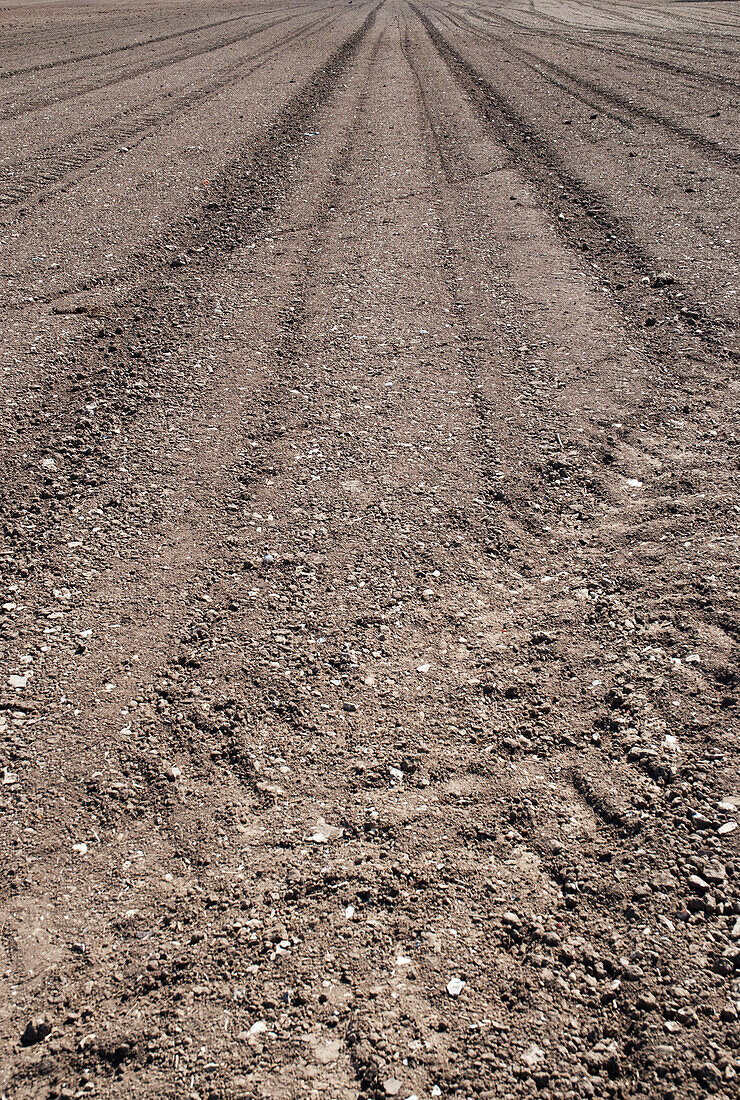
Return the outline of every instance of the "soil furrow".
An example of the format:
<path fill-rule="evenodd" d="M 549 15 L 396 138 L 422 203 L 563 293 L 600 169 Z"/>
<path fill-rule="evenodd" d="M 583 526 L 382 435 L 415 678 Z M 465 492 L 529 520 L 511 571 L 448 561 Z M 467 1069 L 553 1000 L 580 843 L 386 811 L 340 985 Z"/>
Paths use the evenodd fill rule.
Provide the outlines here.
<path fill-rule="evenodd" d="M 625 310 L 644 326 L 647 314 L 641 281 L 655 275 L 656 264 L 626 231 L 601 195 L 596 194 L 564 167 L 554 148 L 543 135 L 533 132 L 526 120 L 518 115 L 498 90 L 494 89 L 445 38 L 425 13 L 412 5 L 440 53 L 481 113 L 496 130 L 497 137 L 516 158 L 531 184 L 536 187 L 541 200 L 553 211 L 558 229 L 574 248 L 582 249 L 584 244 Z M 731 341 L 733 327 L 721 317 L 713 316 L 700 304 L 690 300 L 687 288 L 676 287 L 681 296 L 678 303 L 674 300 L 672 287 L 650 301 L 651 328 L 656 322 L 655 313 L 669 329 L 660 328 L 660 341 L 665 345 L 675 332 L 680 339 L 695 342 L 712 354 L 737 356 L 740 352 Z M 688 326 L 683 319 L 682 314 L 692 314 Z"/>
<path fill-rule="evenodd" d="M 627 61 L 636 61 L 638 66 L 644 64 L 678 76 L 688 76 L 696 83 L 701 84 L 708 82 L 722 88 L 739 89 L 740 82 L 730 77 L 685 66 L 646 54 L 625 50 L 623 44 L 611 47 L 571 36 L 562 32 L 562 23 L 555 19 L 549 21 L 557 30 L 549 28 L 545 31 L 533 32 L 535 36 L 557 41 L 566 46 L 575 46 L 580 50 L 602 54 L 618 59 L 620 63 Z M 480 17 L 491 23 L 513 28 L 515 32 L 521 30 L 521 25 L 500 12 L 480 12 Z M 684 51 L 692 57 L 697 57 L 696 47 L 679 43 L 671 43 L 669 48 L 673 54 Z M 723 59 L 733 59 L 735 55 L 732 51 L 719 51 Z M 458 6 L 457 10 L 466 10 Z"/>
<path fill-rule="evenodd" d="M 84 99 L 95 93 L 106 94 L 114 88 L 139 78 L 157 74 L 162 70 L 200 59 L 246 41 L 273 28 L 295 20 L 296 15 L 290 15 L 200 49 L 194 52 L 185 51 L 165 60 L 158 59 L 139 66 L 125 69 L 121 75 L 113 78 L 107 72 L 102 78 L 80 88 L 75 88 L 65 92 L 56 88 L 51 98 L 35 100 L 19 109 L 0 114 L 0 122 L 12 122 L 44 110 L 53 109 L 76 99 Z"/>
<path fill-rule="evenodd" d="M 123 125 L 107 128 L 113 131 L 103 136 L 95 134 L 95 144 L 78 152 L 74 148 L 76 135 L 66 142 L 61 150 L 45 149 L 41 166 L 30 172 L 26 165 L 12 165 L 0 173 L 0 207 L 12 207 L 32 201 L 44 201 L 49 193 L 78 181 L 86 171 L 90 171 L 89 163 L 93 162 L 92 171 L 98 171 L 104 166 L 111 153 L 116 151 L 130 153 L 133 147 L 173 119 L 201 104 L 238 80 L 247 79 L 278 52 L 283 50 L 297 38 L 304 40 L 312 33 L 323 30 L 330 25 L 330 21 L 319 18 L 243 59 L 230 64 L 224 73 L 208 81 L 196 90 L 183 92 L 159 112 L 153 112 L 151 103 L 144 109 L 144 119 L 127 117 Z M 81 140 L 89 139 L 90 134 L 82 134 Z"/>
<path fill-rule="evenodd" d="M 0 71 L 0 79 L 7 79 L 35 72 L 82 63 L 102 57 L 108 57 L 114 54 L 123 53 L 140 48 L 150 48 L 163 42 L 181 38 L 226 25 L 254 18 L 253 13 L 245 13 L 222 20 L 201 24 L 189 29 L 151 37 L 144 40 L 111 47 L 105 50 L 84 54 L 80 54 L 70 58 L 63 58 L 14 70 Z M 238 42 L 242 37 L 232 40 Z M 257 30 L 267 29 L 262 27 Z"/>
<path fill-rule="evenodd" d="M 639 104 L 632 99 L 590 81 L 534 52 L 504 41 L 500 36 L 477 31 L 478 34 L 485 33 L 505 54 L 522 60 L 525 67 L 572 96 L 579 96 L 569 85 L 573 85 L 593 98 L 582 100 L 595 109 L 605 103 L 623 112 L 629 117 L 638 118 L 663 129 L 721 162 L 734 166 L 740 164 L 740 153 L 725 148 L 717 142 Z M 618 114 L 610 113 L 610 117 L 629 127 L 630 123 Z M 458 25 L 475 31 L 475 25 L 470 21 L 460 20 Z M 561 78 L 557 82 L 549 74 Z"/>
<path fill-rule="evenodd" d="M 167 346 L 168 335 L 181 341 L 192 328 L 197 289 L 189 290 L 166 252 L 158 273 L 148 276 L 151 284 L 138 287 L 133 301 L 115 303 L 115 322 L 104 323 L 89 344 L 85 363 L 77 354 L 67 384 L 55 396 L 59 401 L 52 429 L 47 415 L 41 422 L 34 416 L 24 431 L 24 409 L 18 409 L 16 432 L 30 451 L 15 470 L 6 461 L 6 476 L 13 482 L 13 495 L 5 497 L 5 508 L 15 509 L 24 481 L 30 506 L 67 514 L 69 486 L 52 478 L 53 493 L 39 489 L 35 472 L 38 447 L 49 453 L 66 437 L 79 441 L 88 434 L 86 445 L 96 462 L 104 461 L 105 448 L 100 446 L 122 414 L 127 418 L 135 415 L 147 390 L 166 383 L 167 358 L 158 359 L 159 348 Z M 257 235 L 273 215 L 280 200 L 282 179 L 311 119 L 349 63 L 354 50 L 372 25 L 375 10 L 304 86 L 273 125 L 240 155 L 211 187 L 206 207 L 167 234 L 176 240 L 175 256 L 196 257 L 203 268 L 218 264 L 247 237 Z M 12 525 L 5 530 L 15 543 L 13 559 L 17 565 L 24 535 Z M 94 403 L 95 419 L 86 414 L 85 404 Z M 74 398 L 74 391 L 81 392 L 80 378 L 85 380 L 84 395 Z M 111 365 L 100 366 L 101 351 Z M 51 503 L 39 505 L 39 500 L 51 496 Z"/>

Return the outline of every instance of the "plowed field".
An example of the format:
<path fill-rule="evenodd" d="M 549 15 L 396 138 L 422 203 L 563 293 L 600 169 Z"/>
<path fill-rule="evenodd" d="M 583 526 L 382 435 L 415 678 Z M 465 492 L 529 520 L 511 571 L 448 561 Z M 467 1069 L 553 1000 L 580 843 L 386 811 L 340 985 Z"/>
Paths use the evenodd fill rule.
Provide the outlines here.
<path fill-rule="evenodd" d="M 60 3 L 8 3 L 0 12 L 0 1095 L 5 1100 L 77 1097 L 310 1100 L 737 1097 L 740 1078 L 740 579 L 740 187 L 740 9 L 736 3 L 657 0 L 359 0 Z"/>

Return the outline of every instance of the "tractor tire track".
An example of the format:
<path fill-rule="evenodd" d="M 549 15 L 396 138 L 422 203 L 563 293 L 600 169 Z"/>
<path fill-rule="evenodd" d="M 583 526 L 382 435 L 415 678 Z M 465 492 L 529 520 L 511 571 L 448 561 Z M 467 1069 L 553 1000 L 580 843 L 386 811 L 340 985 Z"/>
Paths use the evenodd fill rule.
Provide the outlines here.
<path fill-rule="evenodd" d="M 625 310 L 637 318 L 644 316 L 644 306 L 634 293 L 643 278 L 649 278 L 656 265 L 619 223 L 604 197 L 593 192 L 564 166 L 554 148 L 544 135 L 535 133 L 525 119 L 518 115 L 506 98 L 487 81 L 442 34 L 426 14 L 412 4 L 412 8 L 427 30 L 441 56 L 501 141 L 512 154 L 529 181 L 537 190 L 541 199 L 555 213 L 557 227 L 575 248 L 581 248 L 583 240 L 591 241 L 590 252 L 604 272 Z M 732 327 L 720 317 L 712 317 L 702 306 L 688 298 L 688 289 L 681 287 L 680 292 L 686 303 L 680 308 L 701 320 L 702 329 L 693 336 L 711 354 L 740 354 L 731 342 Z M 652 305 L 668 324 L 678 315 L 669 295 Z M 693 324 L 684 330 L 686 336 L 691 336 Z"/>
<path fill-rule="evenodd" d="M 143 40 L 108 48 L 104 50 L 76 55 L 70 58 L 64 58 L 11 70 L 0 71 L 0 80 L 23 76 L 33 73 L 67 66 L 131 51 L 135 49 L 153 47 L 167 41 L 177 40 L 209 30 L 255 18 L 254 13 L 249 13 L 201 24 L 188 29 L 155 36 Z M 275 25 L 274 21 L 265 27 L 258 28 L 256 33 Z M 267 14 L 267 12 L 260 12 L 257 17 Z M 232 41 L 242 40 L 240 35 Z M 187 54 L 182 56 L 199 56 Z"/>
<path fill-rule="evenodd" d="M 715 73 L 679 65 L 642 53 L 625 50 L 623 46 L 607 46 L 574 37 L 563 30 L 563 23 L 555 18 L 545 20 L 549 25 L 547 30 L 532 28 L 531 36 L 561 43 L 566 46 L 616 59 L 620 62 L 631 61 L 676 75 L 689 77 L 696 84 L 703 85 L 708 82 L 718 88 L 736 90 L 740 89 L 740 81 Z M 511 28 L 513 32 L 521 34 L 523 29 L 521 24 L 499 12 L 481 11 L 476 13 L 477 18 L 496 26 L 504 25 Z M 691 56 L 696 56 L 696 48 L 678 43 L 671 43 L 671 51 L 678 53 L 684 51 Z M 734 60 L 736 55 L 730 51 L 719 51 L 717 63 L 723 65 L 729 60 Z M 454 9 L 458 14 L 468 11 L 463 5 L 455 5 Z M 453 8 L 448 5 L 440 10 L 449 11 Z M 623 32 L 614 32 L 615 37 L 621 37 Z M 698 45 L 704 46 L 701 39 Z"/>
<path fill-rule="evenodd" d="M 267 45 L 253 54 L 229 65 L 224 71 L 196 89 L 169 98 L 168 104 L 157 112 L 145 107 L 131 119 L 127 110 L 109 122 L 109 133 L 97 131 L 92 145 L 76 151 L 77 136 L 72 137 L 57 151 L 50 149 L 43 151 L 41 164 L 29 170 L 27 161 L 10 165 L 0 171 L 0 210 L 23 205 L 22 217 L 29 213 L 26 204 L 45 201 L 48 196 L 73 186 L 86 175 L 103 168 L 112 155 L 131 152 L 140 142 L 145 141 L 165 125 L 208 100 L 236 81 L 247 79 L 297 39 L 320 33 L 331 25 L 331 20 L 319 18 L 286 35 L 274 44 Z M 91 136 L 84 132 L 78 136 L 80 143 Z"/>
<path fill-rule="evenodd" d="M 46 453 L 58 439 L 90 437 L 87 447 L 98 462 L 106 451 L 102 443 L 122 414 L 127 420 L 136 415 L 142 403 L 138 389 L 166 384 L 167 359 L 157 359 L 157 349 L 167 328 L 179 342 L 192 326 L 189 293 L 174 280 L 169 259 L 163 259 L 162 269 L 148 272 L 133 301 L 116 304 L 116 323 L 105 324 L 87 350 L 89 386 L 96 391 L 96 426 L 85 412 L 85 398 L 75 397 L 69 386 L 80 372 L 77 364 L 68 383 L 59 385 L 52 435 L 47 424 L 22 434 L 32 454 L 38 447 Z M 167 236 L 178 240 L 178 252 L 196 254 L 202 267 L 217 264 L 247 237 L 258 233 L 274 214 L 281 197 L 281 186 L 285 171 L 312 118 L 331 93 L 359 45 L 372 26 L 376 9 L 372 9 L 362 24 L 310 79 L 269 129 L 234 160 L 210 189 L 206 206 L 181 227 L 172 227 Z M 33 460 L 24 459 L 19 469 L 12 470 L 7 460 L 4 468 L 14 487 L 12 495 L 3 495 L 0 515 L 16 510 L 23 481 L 29 506 L 57 512 L 46 519 L 46 531 L 51 532 L 72 505 L 69 486 L 59 485 L 56 500 L 39 505 L 45 496 L 33 473 Z M 22 556 L 23 531 L 6 519 L 4 530 Z M 114 355 L 117 362 L 110 368 L 100 365 L 101 341 L 106 340 L 108 357 Z M 36 543 L 33 534 L 26 546 Z"/>
<path fill-rule="evenodd" d="M 727 149 L 719 143 L 668 118 L 637 104 L 633 100 L 588 80 L 534 52 L 507 42 L 500 36 L 477 29 L 470 19 L 448 16 L 448 20 L 460 28 L 487 38 L 507 55 L 520 61 L 522 65 L 548 83 L 595 110 L 603 111 L 606 103 L 608 116 L 628 128 L 632 127 L 632 119 L 638 119 L 665 130 L 673 136 L 700 150 L 711 158 L 733 167 L 740 165 L 740 153 Z"/>
<path fill-rule="evenodd" d="M 0 122 L 13 122 L 50 108 L 55 108 L 66 103 L 87 97 L 92 93 L 105 93 L 114 88 L 141 77 L 158 73 L 173 66 L 197 60 L 248 40 L 259 34 L 297 19 L 296 15 L 292 15 L 276 19 L 266 24 L 193 51 L 185 50 L 175 56 L 165 59 L 159 58 L 138 66 L 128 68 L 117 77 L 112 78 L 107 74 L 99 80 L 90 82 L 81 88 L 76 88 L 66 91 L 56 89 L 52 97 L 39 99 L 0 114 Z"/>

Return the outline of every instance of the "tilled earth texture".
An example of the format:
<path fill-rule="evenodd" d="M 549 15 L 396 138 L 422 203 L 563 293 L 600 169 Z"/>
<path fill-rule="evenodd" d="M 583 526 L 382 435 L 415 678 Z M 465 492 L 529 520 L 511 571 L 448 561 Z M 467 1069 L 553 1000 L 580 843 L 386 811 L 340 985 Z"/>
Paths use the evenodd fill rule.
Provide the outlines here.
<path fill-rule="evenodd" d="M 96 1097 L 203 1100 L 736 1097 L 740 1089 L 740 612 L 739 545 L 740 3 L 666 0 L 159 0 L 10 2 L 0 10 L 1 589 L 0 636 L 0 1095 L 5 1099 Z"/>

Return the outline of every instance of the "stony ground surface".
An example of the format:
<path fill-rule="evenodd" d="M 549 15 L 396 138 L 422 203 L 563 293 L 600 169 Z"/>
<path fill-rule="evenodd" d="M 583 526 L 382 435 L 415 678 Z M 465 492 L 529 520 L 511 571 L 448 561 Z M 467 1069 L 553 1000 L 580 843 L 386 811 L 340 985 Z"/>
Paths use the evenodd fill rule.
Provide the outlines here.
<path fill-rule="evenodd" d="M 737 1096 L 740 1071 L 739 484 L 740 12 L 736 3 L 656 0 L 308 0 L 85 3 L 9 3 L 0 12 L 1 567 L 0 662 L 0 1096 L 15 1098 L 520 1098 Z"/>

